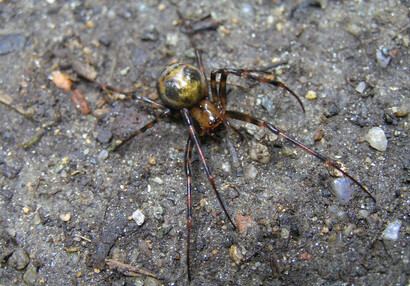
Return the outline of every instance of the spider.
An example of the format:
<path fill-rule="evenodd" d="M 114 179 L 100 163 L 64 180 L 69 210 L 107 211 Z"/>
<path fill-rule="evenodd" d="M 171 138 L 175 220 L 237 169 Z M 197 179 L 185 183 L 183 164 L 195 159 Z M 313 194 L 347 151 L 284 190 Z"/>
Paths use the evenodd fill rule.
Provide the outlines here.
<path fill-rule="evenodd" d="M 156 88 L 161 102 L 133 93 L 126 92 L 94 80 L 80 74 L 85 79 L 98 85 L 106 91 L 125 95 L 131 99 L 147 103 L 162 111 L 160 115 L 114 147 L 115 150 L 127 143 L 133 138 L 143 133 L 165 118 L 171 115 L 180 115 L 186 124 L 189 131 L 184 157 L 184 162 L 186 178 L 187 206 L 187 237 L 186 260 L 188 281 L 192 281 L 190 262 L 190 243 L 192 220 L 192 179 L 191 164 L 193 149 L 195 145 L 210 184 L 224 213 L 232 226 L 237 229 L 224 204 L 214 181 L 214 177 L 208 165 L 200 143 L 200 137 L 214 134 L 222 124 L 232 128 L 235 132 L 242 134 L 231 125 L 229 119 L 237 120 L 253 124 L 262 128 L 266 128 L 273 133 L 297 146 L 320 160 L 326 165 L 337 170 L 352 181 L 370 196 L 372 200 L 376 201 L 367 188 L 329 159 L 287 135 L 270 123 L 237 111 L 226 110 L 227 102 L 227 79 L 229 75 L 267 84 L 284 89 L 296 98 L 304 113 L 305 111 L 303 104 L 297 95 L 283 83 L 273 79 L 273 74 L 267 71 L 259 70 L 228 68 L 217 69 L 212 71 L 210 77 L 210 93 L 201 56 L 194 37 L 200 31 L 216 28 L 217 23 L 206 18 L 194 23 L 189 23 L 178 13 L 195 53 L 197 67 L 189 64 L 180 62 L 171 64 L 162 69 L 156 81 Z M 219 87 L 217 79 L 219 75 Z"/>

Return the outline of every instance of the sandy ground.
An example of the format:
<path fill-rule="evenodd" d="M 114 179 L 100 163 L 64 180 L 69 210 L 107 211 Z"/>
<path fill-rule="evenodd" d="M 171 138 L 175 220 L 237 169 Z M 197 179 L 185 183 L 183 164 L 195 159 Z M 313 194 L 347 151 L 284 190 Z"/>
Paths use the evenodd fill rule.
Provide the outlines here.
<path fill-rule="evenodd" d="M 77 80 L 74 85 L 84 93 L 92 113 L 84 115 L 71 103 L 71 94 L 56 87 L 50 80 L 53 71 L 60 71 L 76 80 L 76 71 L 96 74 L 99 81 L 155 99 L 155 79 L 161 68 L 176 60 L 194 64 L 192 48 L 180 24 L 177 9 L 187 18 L 197 19 L 210 15 L 221 23 L 218 30 L 202 32 L 199 42 L 208 76 L 212 69 L 225 67 L 263 69 L 268 68 L 301 97 L 306 110 L 304 114 L 294 98 L 280 89 L 230 78 L 229 97 L 229 109 L 245 112 L 266 120 L 334 161 L 342 162 L 345 169 L 369 189 L 377 203 L 358 188 L 346 204 L 334 196 L 331 186 L 338 179 L 330 174 L 321 162 L 289 143 L 276 140 L 265 131 L 259 132 L 239 122 L 233 124 L 265 147 L 270 163 L 261 163 L 250 159 L 249 151 L 262 145 L 243 144 L 240 137 L 228 130 L 202 140 L 203 148 L 219 189 L 233 218 L 240 221 L 241 215 L 252 222 L 241 234 L 229 225 L 207 180 L 198 157 L 193 159 L 194 210 L 191 264 L 194 285 L 408 285 L 410 253 L 409 198 L 409 61 L 409 9 L 407 1 L 259 1 L 246 2 L 230 1 L 161 1 L 85 1 L 0 1 L 0 72 L 1 117 L 0 142 L 0 285 L 187 285 L 186 254 L 186 201 L 183 157 L 188 130 L 178 119 L 166 119 L 117 152 L 107 153 L 113 139 L 124 138 L 158 115 L 158 111 L 140 102 L 118 101 L 101 105 L 104 92 L 89 82 Z M 372 127 L 380 127 L 389 141 L 386 151 L 375 150 L 363 139 Z M 130 216 L 139 209 L 145 217 L 141 227 Z M 316 92 L 316 99 L 304 98 L 308 91 Z M 322 140 L 313 140 L 318 131 L 323 130 Z M 228 254 L 235 246 L 242 255 Z M 233 153 L 239 157 L 240 167 L 236 166 Z"/>

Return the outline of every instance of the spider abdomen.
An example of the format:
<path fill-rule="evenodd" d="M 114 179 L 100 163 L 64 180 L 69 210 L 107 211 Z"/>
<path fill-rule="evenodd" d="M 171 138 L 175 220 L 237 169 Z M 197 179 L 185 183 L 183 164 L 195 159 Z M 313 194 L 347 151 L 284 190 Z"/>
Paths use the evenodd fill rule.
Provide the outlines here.
<path fill-rule="evenodd" d="M 206 96 L 205 81 L 204 75 L 195 67 L 191 65 L 183 63 L 174 63 L 164 68 L 160 73 L 157 80 L 156 85 L 159 96 L 161 100 L 167 107 L 178 110 L 185 108 L 189 108 L 196 104 L 201 99 Z"/>

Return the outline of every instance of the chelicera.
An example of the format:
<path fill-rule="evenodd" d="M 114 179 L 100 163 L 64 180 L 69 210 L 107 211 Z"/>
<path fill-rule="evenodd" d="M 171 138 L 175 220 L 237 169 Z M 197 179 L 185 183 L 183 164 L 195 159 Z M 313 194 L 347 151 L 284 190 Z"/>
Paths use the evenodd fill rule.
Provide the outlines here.
<path fill-rule="evenodd" d="M 195 41 L 194 36 L 197 32 L 214 27 L 216 22 L 202 20 L 195 26 L 188 23 L 181 17 L 187 33 L 195 51 L 197 67 L 186 63 L 174 63 L 164 68 L 159 74 L 156 84 L 157 91 L 161 101 L 155 101 L 143 96 L 125 92 L 107 85 L 100 83 L 81 75 L 86 79 L 97 84 L 105 90 L 125 95 L 132 99 L 147 103 L 160 110 L 160 115 L 117 145 L 115 150 L 133 138 L 141 134 L 168 116 L 178 113 L 188 127 L 189 133 L 186 144 L 184 161 L 186 178 L 187 206 L 187 248 L 186 259 L 188 278 L 191 282 L 190 255 L 190 243 L 192 220 L 192 180 L 191 163 L 193 150 L 195 146 L 210 184 L 230 224 L 236 229 L 235 225 L 224 204 L 214 181 L 214 177 L 208 165 L 200 143 L 200 137 L 214 134 L 220 125 L 225 125 L 240 133 L 230 123 L 230 119 L 246 122 L 267 129 L 278 136 L 289 141 L 320 160 L 326 165 L 337 170 L 357 185 L 375 201 L 371 193 L 358 181 L 327 158 L 287 135 L 270 123 L 265 121 L 237 111 L 226 110 L 227 100 L 227 79 L 229 75 L 267 84 L 282 88 L 295 97 L 304 112 L 304 107 L 298 96 L 282 82 L 274 80 L 273 74 L 262 70 L 252 70 L 229 68 L 216 69 L 211 72 L 210 79 L 210 93 L 200 53 Z"/>

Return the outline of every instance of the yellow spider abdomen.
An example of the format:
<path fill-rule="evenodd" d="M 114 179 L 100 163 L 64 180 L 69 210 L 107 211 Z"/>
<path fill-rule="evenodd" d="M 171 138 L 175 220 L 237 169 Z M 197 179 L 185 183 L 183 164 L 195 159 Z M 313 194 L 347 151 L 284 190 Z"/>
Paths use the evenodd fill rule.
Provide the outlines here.
<path fill-rule="evenodd" d="M 164 105 L 170 108 L 179 110 L 183 108 L 189 108 L 196 104 L 201 99 L 206 96 L 205 87 L 205 79 L 202 73 L 195 67 L 191 65 L 183 63 L 174 63 L 164 68 L 159 74 L 156 85 L 159 96 Z"/>

